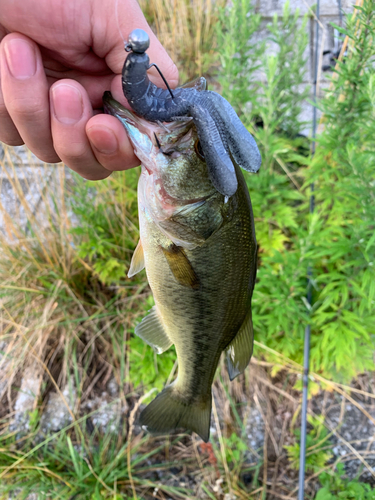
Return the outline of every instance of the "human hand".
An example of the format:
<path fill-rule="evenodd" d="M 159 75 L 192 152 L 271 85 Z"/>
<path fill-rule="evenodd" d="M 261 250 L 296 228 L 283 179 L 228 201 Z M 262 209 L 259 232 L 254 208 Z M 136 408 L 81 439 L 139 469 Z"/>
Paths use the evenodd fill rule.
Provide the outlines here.
<path fill-rule="evenodd" d="M 121 71 L 126 56 L 120 30 L 125 39 L 134 28 L 144 29 L 150 36 L 151 43 L 148 52 L 151 61 L 159 66 L 171 87 L 176 87 L 178 79 L 177 69 L 149 27 L 136 0 L 118 0 L 117 10 L 115 0 L 0 0 L 0 140 L 9 145 L 20 145 L 24 143 L 38 157 L 44 161 L 53 163 L 61 161 L 86 179 L 97 180 L 109 176 L 112 171 L 130 168 L 139 164 L 123 126 L 115 117 L 101 114 L 103 91 L 110 90 L 117 101 L 126 105 L 121 86 Z M 160 86 L 165 86 L 154 68 L 150 73 L 150 79 Z"/>

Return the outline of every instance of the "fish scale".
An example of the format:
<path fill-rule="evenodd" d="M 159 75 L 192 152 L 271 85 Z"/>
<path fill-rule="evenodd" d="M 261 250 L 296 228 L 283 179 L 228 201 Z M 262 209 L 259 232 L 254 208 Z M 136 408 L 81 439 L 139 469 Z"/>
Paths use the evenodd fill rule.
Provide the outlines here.
<path fill-rule="evenodd" d="M 186 404 L 193 405 L 205 395 L 210 394 L 213 379 L 221 353 L 235 337 L 248 311 L 254 280 L 254 272 L 256 244 L 252 230 L 253 224 L 246 187 L 242 179 L 236 195 L 240 200 L 236 218 L 230 226 L 225 226 L 208 239 L 207 243 L 193 250 L 186 250 L 186 255 L 201 281 L 202 285 L 198 291 L 188 290 L 176 281 L 162 253 L 158 251 L 159 243 L 163 236 L 153 222 L 140 219 L 141 229 L 145 235 L 143 248 L 148 279 L 157 305 L 162 315 L 167 334 L 175 345 L 179 363 L 179 374 L 174 387 L 181 393 Z M 233 249 L 233 241 L 238 241 L 237 247 Z M 237 174 L 242 177 L 242 173 L 238 169 Z M 167 432 L 167 427 L 159 431 Z"/>

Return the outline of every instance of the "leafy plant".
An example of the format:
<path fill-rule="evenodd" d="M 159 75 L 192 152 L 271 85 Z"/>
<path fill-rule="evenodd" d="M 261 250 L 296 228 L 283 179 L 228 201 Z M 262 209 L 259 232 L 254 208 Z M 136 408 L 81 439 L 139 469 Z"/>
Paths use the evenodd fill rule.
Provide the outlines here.
<path fill-rule="evenodd" d="M 69 202 L 74 215 L 79 222 L 71 231 L 76 237 L 78 254 L 82 259 L 86 259 L 91 264 L 94 271 L 102 282 L 106 284 L 116 283 L 125 278 L 130 265 L 131 254 L 136 245 L 138 236 L 137 219 L 137 183 L 139 172 L 138 168 L 129 171 L 117 172 L 101 183 L 85 181 L 78 176 L 74 176 L 75 181 Z"/>
<path fill-rule="evenodd" d="M 308 416 L 308 421 L 312 428 L 308 433 L 306 437 L 306 470 L 314 472 L 318 471 L 324 467 L 329 459 L 333 456 L 329 446 L 327 448 L 327 443 L 329 436 L 329 434 L 321 419 L 315 418 Z M 285 446 L 291 465 L 295 470 L 299 470 L 300 448 L 300 429 L 294 431 L 294 433 L 297 439 L 294 444 Z"/>
<path fill-rule="evenodd" d="M 301 23 L 299 9 L 295 9 L 294 14 L 292 14 L 289 1 L 285 1 L 282 16 L 274 15 L 272 23 L 268 24 L 269 41 L 276 46 L 276 55 L 271 55 L 273 45 L 269 44 L 262 58 L 263 65 L 267 79 L 266 92 L 273 90 L 273 98 L 266 98 L 267 102 L 273 101 L 274 108 L 272 122 L 289 136 L 294 137 L 299 133 L 302 124 L 300 118 L 303 101 L 310 95 L 310 89 L 308 85 L 303 85 L 305 78 L 307 58 L 306 51 L 308 45 L 307 14 L 303 17 Z"/>
<path fill-rule="evenodd" d="M 220 83 L 222 95 L 227 99 L 240 115 L 246 115 L 247 105 L 251 102 L 256 84 L 256 74 L 261 65 L 259 59 L 264 50 L 264 44 L 254 40 L 254 36 L 260 28 L 261 16 L 256 13 L 251 0 L 235 0 L 219 10 L 219 22 L 216 26 L 217 45 L 221 48 L 218 54 L 221 66 L 216 79 Z"/>
<path fill-rule="evenodd" d="M 315 187 L 316 216 L 310 221 L 308 229 L 311 240 L 308 256 L 313 266 L 313 274 L 315 283 L 311 321 L 313 334 L 312 359 L 315 367 L 323 371 L 349 379 L 357 373 L 366 369 L 373 369 L 373 360 L 375 321 L 374 309 L 375 299 L 375 272 L 374 268 L 375 252 L 374 226 L 375 214 L 375 193 L 373 179 L 375 152 L 373 138 L 375 131 L 372 100 L 373 90 L 372 68 L 375 57 L 375 14 L 372 2 L 366 0 L 356 14 L 348 16 L 345 32 L 350 38 L 347 57 L 340 63 L 332 79 L 332 86 L 320 104 L 324 114 L 324 132 L 319 136 L 317 151 L 306 174 L 306 186 L 313 182 Z"/>
<path fill-rule="evenodd" d="M 244 443 L 243 439 L 236 434 L 237 433 L 232 433 L 228 438 L 224 438 L 224 441 L 226 456 L 227 463 L 232 467 L 239 463 L 243 462 L 244 457 L 244 453 L 248 450 L 248 446 Z"/>
<path fill-rule="evenodd" d="M 140 4 L 150 24 L 154 27 L 159 39 L 177 65 L 179 70 L 180 82 L 184 83 L 200 76 L 208 76 L 212 74 L 218 48 L 215 34 L 215 30 L 218 20 L 218 11 L 225 4 L 225 0 L 178 0 L 141 0 Z"/>
<path fill-rule="evenodd" d="M 258 141 L 262 142 L 263 150 L 263 165 L 268 162 L 264 157 L 270 139 L 280 140 L 280 137 L 274 136 L 275 131 L 282 132 L 290 137 L 295 137 L 301 128 L 300 115 L 303 102 L 309 94 L 308 85 L 301 89 L 305 74 L 308 35 L 306 30 L 307 16 L 300 22 L 298 9 L 292 14 L 288 0 L 284 5 L 282 17 L 275 15 L 272 22 L 268 24 L 265 38 L 260 34 L 261 24 L 261 15 L 256 13 L 252 0 L 235 0 L 220 10 L 220 20 L 216 30 L 218 45 L 221 49 L 219 55 L 221 65 L 217 77 L 223 95 L 231 104 L 244 121 L 249 124 L 255 121 L 265 130 L 263 135 L 260 129 L 256 132 Z"/>
<path fill-rule="evenodd" d="M 323 486 L 317 493 L 314 500 L 375 500 L 375 490 L 368 484 L 360 482 L 356 479 L 351 479 L 353 480 L 343 478 L 344 474 L 344 466 L 342 463 L 338 463 L 335 471 L 326 472 L 319 475 L 319 480 Z"/>
<path fill-rule="evenodd" d="M 260 263 L 253 301 L 253 316 L 258 340 L 298 362 L 302 361 L 304 328 L 309 321 L 312 326 L 311 359 L 312 369 L 325 375 L 347 381 L 363 370 L 373 369 L 375 276 L 374 201 L 373 167 L 375 158 L 373 145 L 374 127 L 373 111 L 375 80 L 371 73 L 375 52 L 372 41 L 375 29 L 372 2 L 365 2 L 355 15 L 349 16 L 344 32 L 350 36 L 348 54 L 333 76 L 331 87 L 320 103 L 324 116 L 324 129 L 318 137 L 316 155 L 310 158 L 305 139 L 294 136 L 301 126 L 298 115 L 288 111 L 300 107 L 304 96 L 296 91 L 291 82 L 301 82 L 306 35 L 297 28 L 296 18 L 289 16 L 287 4 L 282 19 L 275 18 L 269 29 L 274 42 L 280 47 L 274 54 L 262 56 L 265 81 L 252 99 L 248 124 L 257 117 L 262 126 L 250 126 L 262 151 L 263 163 L 258 175 L 246 175 L 253 205 L 259 249 Z M 311 309 L 306 300 L 308 266 L 313 268 L 313 304 Z M 308 216 L 310 186 L 314 182 L 315 214 Z M 284 56 L 300 62 L 285 69 Z M 283 28 L 287 42 L 283 48 Z M 245 110 L 244 102 L 237 107 Z"/>

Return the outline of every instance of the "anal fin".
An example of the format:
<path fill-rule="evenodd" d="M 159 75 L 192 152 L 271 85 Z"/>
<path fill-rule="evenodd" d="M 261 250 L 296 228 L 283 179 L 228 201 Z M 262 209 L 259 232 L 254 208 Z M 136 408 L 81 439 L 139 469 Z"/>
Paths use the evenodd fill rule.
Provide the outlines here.
<path fill-rule="evenodd" d="M 136 326 L 135 330 L 135 334 L 143 340 L 155 350 L 159 354 L 167 350 L 173 343 L 168 336 L 161 321 L 157 308 L 153 306 L 148 315 Z"/>
<path fill-rule="evenodd" d="M 232 380 L 245 370 L 250 361 L 253 350 L 253 334 L 252 313 L 250 308 L 240 329 L 235 337 L 226 349 L 227 368 L 230 380 Z"/>
<path fill-rule="evenodd" d="M 139 272 L 144 269 L 145 265 L 144 254 L 142 244 L 140 239 L 138 243 L 138 244 L 133 254 L 129 271 L 128 272 L 128 277 L 130 278 L 132 277 Z"/>

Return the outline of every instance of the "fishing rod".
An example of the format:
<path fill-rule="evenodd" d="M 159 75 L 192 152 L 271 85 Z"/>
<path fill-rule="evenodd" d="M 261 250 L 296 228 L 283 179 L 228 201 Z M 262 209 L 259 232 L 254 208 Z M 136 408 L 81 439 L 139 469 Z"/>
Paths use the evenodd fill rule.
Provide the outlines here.
<path fill-rule="evenodd" d="M 306 447 L 307 425 L 308 386 L 310 358 L 310 347 L 311 323 L 309 322 L 306 326 L 305 330 L 304 345 L 303 387 L 303 392 L 301 416 L 300 458 L 299 469 L 299 481 L 298 500 L 304 500 L 305 467 L 306 463 Z M 315 153 L 317 120 L 317 109 L 316 105 L 317 97 L 317 87 L 318 65 L 319 58 L 318 54 L 319 44 L 319 16 L 320 0 L 317 0 L 316 19 L 315 54 L 314 81 L 313 80 L 314 91 L 313 119 L 312 132 L 312 144 L 311 149 L 312 157 Z M 307 301 L 311 309 L 312 301 L 312 270 L 310 265 L 307 272 L 308 278 Z M 315 200 L 314 191 L 314 184 L 312 182 L 309 209 L 310 215 L 314 213 Z"/>

